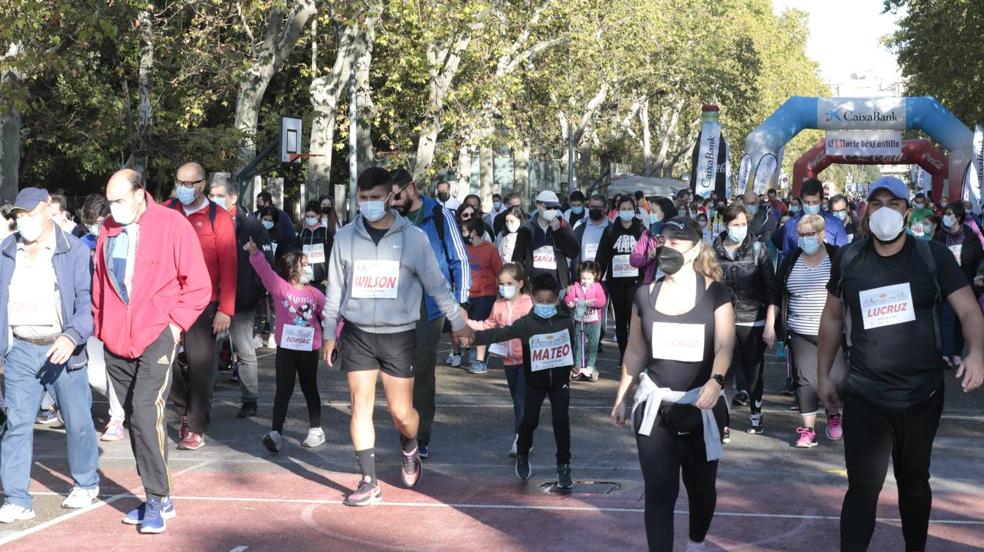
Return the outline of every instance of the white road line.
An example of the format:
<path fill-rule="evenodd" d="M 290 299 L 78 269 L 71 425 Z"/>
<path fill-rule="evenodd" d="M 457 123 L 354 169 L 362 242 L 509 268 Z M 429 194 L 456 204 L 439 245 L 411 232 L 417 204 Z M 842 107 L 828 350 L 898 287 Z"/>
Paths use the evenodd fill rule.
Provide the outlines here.
<path fill-rule="evenodd" d="M 245 552 L 249 547 L 245 545 L 239 545 L 229 551 L 230 552 Z"/>
<path fill-rule="evenodd" d="M 5 545 L 67 521 L 113 503 L 121 499 L 134 496 L 133 492 L 128 490 L 124 492 L 114 495 L 100 502 L 95 503 L 85 508 L 74 510 L 69 513 L 59 516 L 40 524 L 0 539 L 0 546 Z M 206 460 L 204 461 L 174 473 L 173 476 L 176 477 L 190 471 L 198 469 L 214 461 L 212 460 Z M 37 495 L 47 495 L 50 493 L 31 493 Z"/>
<path fill-rule="evenodd" d="M 383 507 L 398 507 L 444 509 L 467 509 L 553 511 L 631 513 L 644 513 L 644 508 L 635 508 L 592 506 L 561 506 L 537 505 L 416 502 L 393 502 L 383 501 L 376 505 Z M 176 495 L 171 497 L 176 501 L 225 502 L 265 503 L 270 504 L 296 504 L 343 505 L 343 500 L 274 498 L 260 497 L 224 497 L 180 496 Z M 770 518 L 804 520 L 839 521 L 840 515 L 792 514 L 718 511 L 713 515 L 723 517 L 754 518 Z M 931 519 L 929 524 L 944 525 L 984 526 L 984 520 Z M 875 521 L 882 523 L 901 523 L 901 518 L 879 518 Z M 675 515 L 689 515 L 689 511 L 675 511 Z"/>

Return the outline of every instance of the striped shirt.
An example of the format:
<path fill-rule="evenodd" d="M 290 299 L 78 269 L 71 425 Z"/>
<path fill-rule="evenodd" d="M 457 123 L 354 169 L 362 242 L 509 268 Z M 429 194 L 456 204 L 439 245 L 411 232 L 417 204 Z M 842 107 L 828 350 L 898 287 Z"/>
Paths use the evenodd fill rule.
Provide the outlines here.
<path fill-rule="evenodd" d="M 831 262 L 830 256 L 826 256 L 820 264 L 812 268 L 806 265 L 804 258 L 800 256 L 791 272 L 786 285 L 789 299 L 787 317 L 787 327 L 789 331 L 802 335 L 815 336 L 819 334 L 820 319 L 828 294 L 826 286 L 830 278 Z"/>

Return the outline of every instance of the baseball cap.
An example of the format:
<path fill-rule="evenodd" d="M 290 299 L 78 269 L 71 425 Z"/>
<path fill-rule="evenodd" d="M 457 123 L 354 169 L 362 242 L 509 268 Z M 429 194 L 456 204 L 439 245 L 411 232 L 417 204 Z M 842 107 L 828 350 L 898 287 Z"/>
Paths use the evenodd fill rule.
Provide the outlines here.
<path fill-rule="evenodd" d="M 909 197 L 909 191 L 905 184 L 897 178 L 889 176 L 883 176 L 874 182 L 869 188 L 867 198 L 869 201 L 876 191 L 881 189 L 885 189 L 892 193 L 897 198 L 906 200 L 908 203 Z"/>
<path fill-rule="evenodd" d="M 701 233 L 695 221 L 685 216 L 676 216 L 665 222 L 661 234 L 665 239 L 677 239 L 691 241 L 695 243 L 701 241 Z"/>
<path fill-rule="evenodd" d="M 536 202 L 544 204 L 547 208 L 555 208 L 560 206 L 559 198 L 556 193 L 550 190 L 544 190 L 539 193 L 536 198 Z"/>
<path fill-rule="evenodd" d="M 20 190 L 16 197 L 15 203 L 11 209 L 11 214 L 21 210 L 28 212 L 34 210 L 38 204 L 49 200 L 49 195 L 47 191 L 43 189 L 34 187 L 30 187 Z"/>

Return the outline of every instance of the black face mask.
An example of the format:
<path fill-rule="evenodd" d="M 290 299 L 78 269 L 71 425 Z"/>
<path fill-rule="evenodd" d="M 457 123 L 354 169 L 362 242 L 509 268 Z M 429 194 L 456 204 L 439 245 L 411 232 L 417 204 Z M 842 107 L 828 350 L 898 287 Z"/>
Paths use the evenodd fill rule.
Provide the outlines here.
<path fill-rule="evenodd" d="M 662 249 L 658 258 L 659 262 L 658 268 L 666 274 L 671 275 L 677 273 L 682 268 L 685 263 L 684 254 L 674 249 L 664 246 Z"/>
<path fill-rule="evenodd" d="M 604 213 L 602 209 L 598 208 L 591 208 L 589 211 L 589 215 L 590 219 L 596 221 L 600 221 L 604 217 Z"/>
<path fill-rule="evenodd" d="M 445 192 L 438 192 L 437 197 L 438 195 L 438 199 L 442 202 L 447 202 L 450 198 L 450 194 Z"/>

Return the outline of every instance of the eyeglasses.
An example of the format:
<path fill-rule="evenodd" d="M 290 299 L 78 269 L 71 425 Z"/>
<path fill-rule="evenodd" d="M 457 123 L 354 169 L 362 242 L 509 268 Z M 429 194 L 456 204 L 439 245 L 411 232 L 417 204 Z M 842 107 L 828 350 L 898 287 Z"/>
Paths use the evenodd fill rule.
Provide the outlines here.
<path fill-rule="evenodd" d="M 818 236 L 821 232 L 803 233 L 799 233 L 798 231 L 798 236 L 803 238 L 814 237 Z"/>
<path fill-rule="evenodd" d="M 177 179 L 175 181 L 175 185 L 187 188 L 194 188 L 198 184 L 204 181 L 204 178 L 192 181 L 184 181 Z"/>

